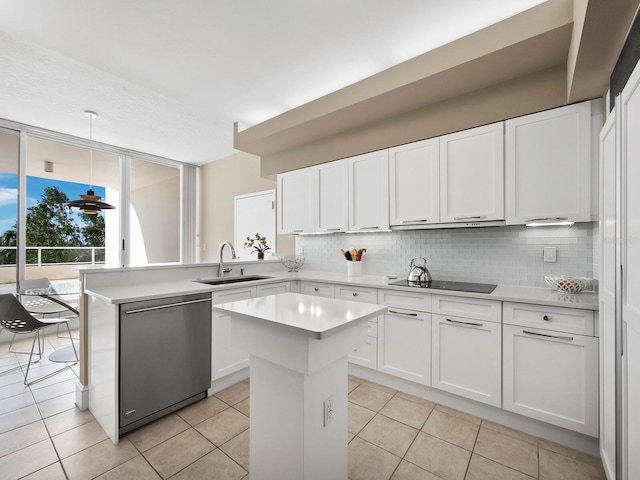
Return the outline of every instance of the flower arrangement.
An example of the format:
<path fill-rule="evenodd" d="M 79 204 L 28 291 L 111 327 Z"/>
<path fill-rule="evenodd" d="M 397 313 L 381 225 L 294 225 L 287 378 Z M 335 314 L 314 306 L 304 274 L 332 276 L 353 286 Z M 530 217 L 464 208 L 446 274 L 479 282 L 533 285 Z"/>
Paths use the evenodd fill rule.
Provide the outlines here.
<path fill-rule="evenodd" d="M 267 244 L 267 238 L 262 236 L 258 233 L 256 233 L 254 238 L 247 237 L 247 242 L 243 243 L 245 248 L 253 248 L 258 254 L 258 259 L 264 259 L 264 253 L 271 249 Z"/>

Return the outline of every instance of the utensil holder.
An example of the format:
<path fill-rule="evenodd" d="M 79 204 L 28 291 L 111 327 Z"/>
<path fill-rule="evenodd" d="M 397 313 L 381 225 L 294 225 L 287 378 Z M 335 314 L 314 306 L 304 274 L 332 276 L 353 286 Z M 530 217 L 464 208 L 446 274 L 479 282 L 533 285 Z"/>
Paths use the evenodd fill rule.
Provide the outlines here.
<path fill-rule="evenodd" d="M 347 261 L 347 275 L 350 276 L 357 276 L 362 275 L 362 261 Z"/>

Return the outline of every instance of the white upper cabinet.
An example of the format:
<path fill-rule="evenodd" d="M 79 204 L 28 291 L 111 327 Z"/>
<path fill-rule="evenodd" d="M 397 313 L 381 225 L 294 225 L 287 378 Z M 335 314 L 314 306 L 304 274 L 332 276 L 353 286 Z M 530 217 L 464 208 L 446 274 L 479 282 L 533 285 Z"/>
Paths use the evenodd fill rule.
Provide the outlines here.
<path fill-rule="evenodd" d="M 389 149 L 389 191 L 390 225 L 395 226 L 430 224 L 440 222 L 439 202 L 439 138 L 434 138 Z"/>
<path fill-rule="evenodd" d="M 366 230 L 389 230 L 388 163 L 388 149 L 354 157 L 348 159 L 349 175 L 349 230 L 353 231 Z"/>
<path fill-rule="evenodd" d="M 348 165 L 346 160 L 341 160 L 321 165 L 317 168 L 316 179 L 316 223 L 315 230 L 318 232 L 332 232 L 347 231 L 349 227 L 348 222 L 348 193 L 349 189 L 348 174 Z"/>
<path fill-rule="evenodd" d="M 565 219 L 571 221 L 591 221 L 591 166 L 592 133 L 591 126 L 592 102 L 584 102 L 505 121 L 505 154 L 506 224 L 521 224 L 540 219 Z"/>
<path fill-rule="evenodd" d="M 315 232 L 315 177 L 316 169 L 312 167 L 285 173 L 277 176 L 277 205 L 278 219 L 277 230 L 279 234 L 302 233 Z"/>
<path fill-rule="evenodd" d="M 504 220 L 504 171 L 503 122 L 498 123 L 463 131 L 440 137 L 440 223 Z"/>

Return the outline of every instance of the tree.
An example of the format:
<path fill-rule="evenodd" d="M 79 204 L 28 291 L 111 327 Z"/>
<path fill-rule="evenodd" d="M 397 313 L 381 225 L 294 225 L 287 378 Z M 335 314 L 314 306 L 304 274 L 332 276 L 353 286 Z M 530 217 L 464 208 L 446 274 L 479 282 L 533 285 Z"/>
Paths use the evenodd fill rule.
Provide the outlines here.
<path fill-rule="evenodd" d="M 40 201 L 35 205 L 28 208 L 26 218 L 26 242 L 27 248 L 26 259 L 27 264 L 37 263 L 37 251 L 28 247 L 79 247 L 84 246 L 103 247 L 105 238 L 105 223 L 103 215 L 81 215 L 82 227 L 76 223 L 72 209 L 64 204 L 69 200 L 66 195 L 55 186 L 45 188 Z M 88 261 L 91 257 L 81 250 L 57 250 L 44 248 L 41 259 L 43 263 L 62 263 L 84 261 Z M 0 246 L 16 246 L 16 226 L 0 235 Z M 0 264 L 16 264 L 15 250 L 0 250 Z"/>
<path fill-rule="evenodd" d="M 14 224 L 13 228 L 6 230 L 0 237 L 0 247 L 15 247 L 17 244 L 16 226 Z M 16 265 L 16 248 L 11 249 L 4 249 L 0 250 L 0 265 Z"/>
<path fill-rule="evenodd" d="M 56 187 L 46 187 L 42 195 L 42 199 L 35 205 L 27 209 L 26 224 L 26 247 L 35 246 L 62 247 L 83 246 L 80 229 L 73 219 L 71 208 L 63 204 L 68 201 L 68 197 Z M 42 263 L 61 263 L 70 261 L 67 252 L 63 250 L 42 250 Z M 36 263 L 35 252 L 27 251 L 27 263 Z"/>
<path fill-rule="evenodd" d="M 103 247 L 105 244 L 105 221 L 104 216 L 100 215 L 101 214 L 95 215 L 82 214 L 81 217 L 83 224 L 81 231 L 85 246 L 98 247 Z"/>

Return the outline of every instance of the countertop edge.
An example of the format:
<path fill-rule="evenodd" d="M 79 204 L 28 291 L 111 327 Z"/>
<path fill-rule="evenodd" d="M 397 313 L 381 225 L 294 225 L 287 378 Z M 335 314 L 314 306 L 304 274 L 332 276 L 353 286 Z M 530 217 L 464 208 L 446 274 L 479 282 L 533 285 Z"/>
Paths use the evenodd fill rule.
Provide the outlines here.
<path fill-rule="evenodd" d="M 117 304 L 195 293 L 219 292 L 247 286 L 267 285 L 284 281 L 304 281 L 403 291 L 417 293 L 415 287 L 389 285 L 387 277 L 370 275 L 356 276 L 327 272 L 310 272 L 292 273 L 269 272 L 264 274 L 270 278 L 259 280 L 213 286 L 186 280 L 123 286 L 103 286 L 85 290 L 86 294 L 108 303 Z M 598 311 L 598 292 L 584 292 L 573 295 L 560 293 L 550 288 L 527 287 L 499 285 L 491 294 L 484 294 L 443 290 L 419 290 L 422 293 L 522 303 Z"/>

